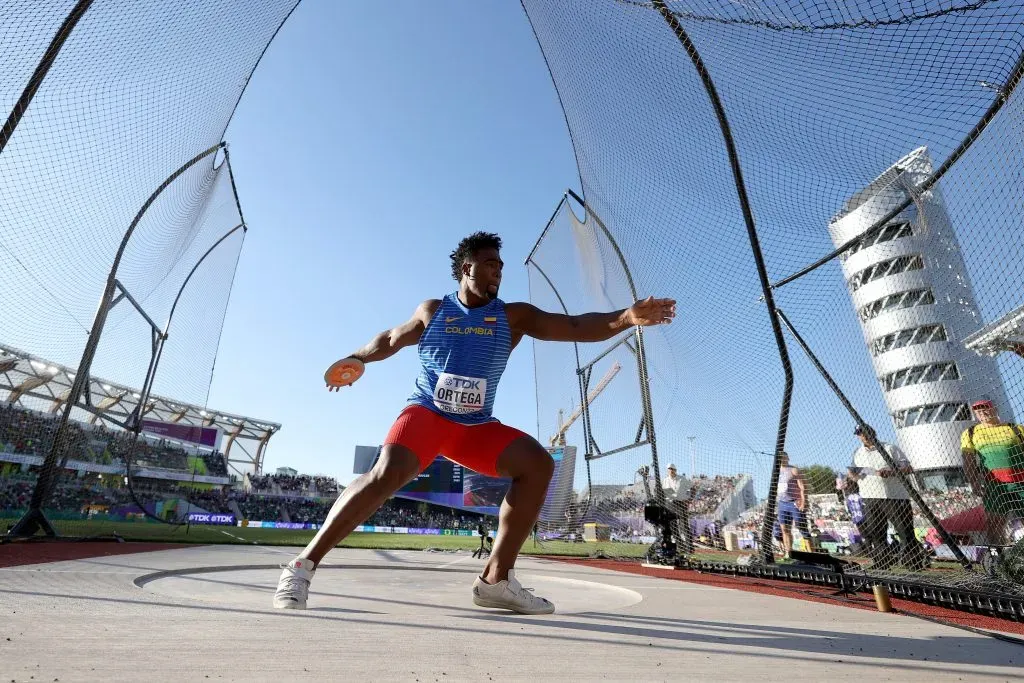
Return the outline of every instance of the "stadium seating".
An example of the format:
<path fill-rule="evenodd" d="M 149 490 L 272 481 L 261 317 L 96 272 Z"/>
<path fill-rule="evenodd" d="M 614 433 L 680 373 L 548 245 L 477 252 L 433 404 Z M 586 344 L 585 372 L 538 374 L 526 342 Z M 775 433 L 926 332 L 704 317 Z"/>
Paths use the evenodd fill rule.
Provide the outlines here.
<path fill-rule="evenodd" d="M 161 479 L 135 479 L 134 484 L 135 493 L 144 504 L 162 500 L 185 500 L 195 507 L 209 512 L 231 514 L 241 513 L 241 517 L 248 520 L 317 523 L 324 520 L 336 497 L 305 498 L 244 492 L 238 489 L 222 489 L 196 490 L 185 484 Z M 366 523 L 376 526 L 453 529 L 475 529 L 483 516 L 401 499 L 392 499 L 384 504 Z M 64 476 L 55 490 L 46 510 L 66 517 L 86 516 L 90 507 L 110 508 L 134 505 L 128 490 L 122 486 L 110 487 L 87 482 L 69 474 Z M 33 474 L 0 477 L 0 518 L 16 518 L 27 509 L 37 477 Z M 329 490 L 328 482 L 322 481 L 317 484 Z M 337 481 L 331 479 L 336 491 Z"/>
<path fill-rule="evenodd" d="M 227 477 L 227 467 L 220 453 L 193 453 L 166 441 L 140 437 L 131 451 L 133 436 L 125 431 L 115 431 L 102 426 L 72 422 L 71 427 L 71 439 L 68 454 L 69 460 L 107 465 L 122 463 L 127 455 L 131 455 L 136 466 L 186 471 L 196 470 L 205 475 Z M 0 452 L 43 457 L 48 453 L 57 427 L 57 421 L 51 415 L 0 403 Z"/>

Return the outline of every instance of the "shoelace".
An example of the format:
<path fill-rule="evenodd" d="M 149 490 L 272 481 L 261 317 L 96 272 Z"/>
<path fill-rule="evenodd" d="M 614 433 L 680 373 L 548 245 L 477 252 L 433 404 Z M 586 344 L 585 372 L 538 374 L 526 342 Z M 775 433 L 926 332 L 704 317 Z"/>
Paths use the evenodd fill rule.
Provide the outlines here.
<path fill-rule="evenodd" d="M 291 593 L 297 592 L 303 594 L 308 588 L 308 582 L 296 576 L 289 576 L 284 579 L 280 592 Z"/>
<path fill-rule="evenodd" d="M 547 603 L 548 601 L 544 598 L 537 596 L 532 594 L 535 588 L 531 587 L 525 587 L 520 584 L 519 589 L 520 592 L 526 592 L 530 594 L 530 598 L 536 601 L 538 600 Z"/>

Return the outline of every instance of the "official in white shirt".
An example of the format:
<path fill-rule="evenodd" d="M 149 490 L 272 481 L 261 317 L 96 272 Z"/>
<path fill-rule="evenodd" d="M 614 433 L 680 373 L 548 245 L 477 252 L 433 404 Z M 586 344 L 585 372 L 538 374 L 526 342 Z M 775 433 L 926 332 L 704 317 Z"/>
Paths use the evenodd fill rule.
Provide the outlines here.
<path fill-rule="evenodd" d="M 914 533 L 913 514 L 909 493 L 879 450 L 871 448 L 869 436 L 858 427 L 853 431 L 863 444 L 854 452 L 848 476 L 857 481 L 863 509 L 864 521 L 858 525 L 873 562 L 873 568 L 885 570 L 894 566 L 897 561 L 896 550 L 888 546 L 888 528 L 890 523 L 899 537 L 902 563 L 908 569 L 915 571 L 925 569 L 926 557 L 923 548 Z M 881 443 L 901 472 L 908 475 L 914 473 L 911 465 L 901 450 L 893 444 Z"/>
<path fill-rule="evenodd" d="M 691 496 L 692 483 L 685 476 L 679 476 L 675 465 L 670 463 L 667 468 L 667 475 L 663 481 L 663 486 L 666 502 L 677 515 L 677 522 L 676 535 L 680 546 L 677 551 L 682 553 L 689 554 L 693 552 L 692 533 L 689 517 L 689 503 Z"/>

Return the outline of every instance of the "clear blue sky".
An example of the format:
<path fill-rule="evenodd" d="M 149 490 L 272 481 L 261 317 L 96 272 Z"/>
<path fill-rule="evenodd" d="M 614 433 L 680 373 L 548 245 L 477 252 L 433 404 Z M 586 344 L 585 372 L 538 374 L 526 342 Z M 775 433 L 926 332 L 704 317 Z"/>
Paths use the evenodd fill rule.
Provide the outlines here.
<path fill-rule="evenodd" d="M 447 257 L 460 238 L 479 228 L 497 232 L 504 237 L 506 268 L 502 299 L 528 299 L 525 258 L 566 186 L 579 187 L 575 161 L 558 100 L 526 18 L 517 3 L 397 2 L 388 5 L 303 1 L 276 38 L 256 72 L 226 135 L 249 230 L 234 285 L 209 402 L 213 408 L 281 422 L 284 428 L 271 440 L 264 467 L 286 466 L 351 480 L 353 446 L 379 443 L 410 392 L 416 369 L 415 351 L 409 348 L 387 362 L 373 365 L 355 388 L 331 395 L 324 388 L 321 375 L 328 364 L 361 346 L 375 333 L 405 320 L 420 301 L 454 290 Z M 533 433 L 536 423 L 531 347 L 523 343 L 512 357 L 497 398 L 496 412 L 503 420 Z"/>
<path fill-rule="evenodd" d="M 324 367 L 410 315 L 419 301 L 454 290 L 446 257 L 461 237 L 480 228 L 503 234 L 507 269 L 501 297 L 510 301 L 528 298 L 525 258 L 566 186 L 578 188 L 576 163 L 561 109 L 537 44 L 518 3 L 400 2 L 382 6 L 306 0 L 286 23 L 257 70 L 227 133 L 249 232 L 235 282 L 209 403 L 210 407 L 284 423 L 271 445 L 265 463 L 351 480 L 353 446 L 379 443 L 410 392 L 417 362 L 412 349 L 374 366 L 354 389 L 330 395 L 321 382 Z M 580 41 L 562 60 L 588 49 L 583 59 L 602 79 L 577 79 L 589 128 L 579 138 L 583 158 L 606 164 L 618 188 L 616 228 L 630 257 L 655 259 L 635 269 L 642 289 L 672 284 L 678 291 L 639 292 L 681 297 L 682 319 L 664 334 L 682 374 L 674 405 L 656 405 L 665 459 L 686 459 L 688 434 L 697 434 L 700 469 L 709 473 L 751 471 L 765 485 L 768 460 L 752 451 L 773 449 L 781 377 L 726 166 L 709 176 L 704 164 L 678 164 L 679 158 L 718 159 L 722 143 L 684 62 L 675 89 L 622 68 L 648 34 L 637 28 L 629 41 L 604 42 L 600 14 L 578 16 L 551 9 L 579 31 Z M 884 45 L 904 63 L 857 89 L 859 71 L 830 81 L 831 71 L 771 94 L 781 109 L 825 122 L 817 134 L 852 138 L 862 132 L 878 144 L 847 145 L 819 186 L 785 185 L 817 176 L 819 159 L 780 126 L 775 136 L 762 134 L 758 107 L 743 107 L 763 86 L 791 75 L 793 53 L 817 74 L 821 36 L 788 36 L 776 59 L 731 59 L 725 45 L 744 47 L 744 33 L 732 26 L 726 44 L 715 26 L 696 29 L 731 107 L 770 271 L 778 278 L 832 248 L 825 226 L 845 197 L 916 146 L 928 143 L 938 164 L 992 96 L 976 79 L 998 80 L 998 73 L 940 72 L 928 87 L 968 107 L 954 126 L 925 108 L 913 119 L 885 93 L 907 91 L 893 73 L 916 87 L 921 68 L 896 40 Z M 836 263 L 781 291 L 779 299 L 868 419 L 889 439 L 893 430 Z M 797 463 L 843 464 L 855 445 L 849 417 L 791 343 L 797 374 L 789 447 Z M 497 416 L 532 433 L 537 423 L 530 344 L 515 352 L 497 397 Z M 956 212 L 978 210 L 977 195 L 957 196 L 976 185 L 969 158 L 946 181 L 954 223 L 976 245 L 986 222 Z M 1011 309 L 1003 284 L 968 262 L 986 320 Z M 668 192 L 691 212 L 670 216 L 701 219 L 692 241 L 677 239 L 676 224 L 662 216 Z M 668 59 L 684 59 L 658 18 L 644 17 L 653 38 L 644 45 Z M 877 55 L 880 47 L 865 32 L 856 44 L 845 44 L 849 70 Z M 585 109 L 608 93 L 617 97 L 607 108 Z M 618 153 L 638 141 L 650 143 L 641 154 Z M 672 168 L 671 188 L 652 188 L 668 169 Z M 626 460 L 611 473 L 617 482 L 630 475 Z M 679 129 L 681 115 L 708 125 Z M 921 25 L 944 40 L 941 23 Z M 664 249 L 644 247 L 656 232 Z M 774 174 L 780 158 L 794 173 Z M 700 335 L 683 326 L 696 319 Z"/>
<path fill-rule="evenodd" d="M 351 479 L 353 446 L 379 443 L 410 392 L 417 362 L 412 349 L 376 366 L 352 390 L 329 395 L 320 380 L 325 366 L 408 317 L 420 301 L 452 291 L 447 255 L 464 235 L 483 228 L 505 236 L 505 300 L 528 298 L 524 260 L 566 186 L 578 189 L 576 160 L 558 98 L 520 3 L 403 0 L 386 5 L 304 0 L 269 47 L 226 134 L 250 231 L 239 263 L 208 404 L 214 409 L 282 422 L 265 463 Z M 615 232 L 642 295 L 675 296 L 681 303 L 676 323 L 647 335 L 660 463 L 689 461 L 689 436 L 696 436 L 698 470 L 711 474 L 749 472 L 765 487 L 781 396 L 781 372 L 718 126 L 690 61 L 658 13 L 620 2 L 528 2 L 560 83 L 588 184 L 588 200 Z M 733 127 L 770 275 L 777 279 L 832 249 L 826 226 L 845 199 L 907 152 L 926 144 L 936 164 L 944 160 L 995 97 L 987 83 L 1003 83 L 1018 54 L 1017 36 L 1001 7 L 988 6 L 890 28 L 780 33 L 755 26 L 695 22 L 688 28 L 718 84 Z M 193 14 L 168 12 L 136 51 L 104 52 L 105 80 L 82 79 L 79 69 L 107 43 L 87 38 L 69 41 L 5 153 L 3 248 L 18 256 L 0 294 L 1 340 L 56 362 L 77 365 L 109 256 L 143 195 L 165 177 L 169 164 L 194 155 L 193 138 L 215 142 L 217 114 L 191 105 L 202 90 L 223 94 L 254 43 L 239 37 L 209 45 Z M 1018 133 L 1020 93 L 941 182 L 984 322 L 1020 305 L 1017 202 L 1006 141 Z M 894 431 L 837 262 L 779 290 L 779 301 L 868 420 L 891 439 Z M 146 214 L 120 273 L 153 313 L 169 302 L 165 267 L 187 267 L 190 257 L 163 258 L 205 244 L 183 226 L 210 207 L 194 201 L 209 170 L 197 167 L 190 181 L 177 181 Z M 540 347 L 541 387 L 535 391 L 531 344 L 514 353 L 495 407 L 502 420 L 534 433 L 541 398 L 541 438 L 549 436 L 558 411 L 579 401 L 568 344 Z M 798 465 L 819 462 L 842 467 L 854 446 L 851 420 L 793 343 L 796 383 L 787 448 Z M 205 320 L 219 310 L 206 295 L 189 316 L 179 311 L 156 385 L 156 393 L 199 402 L 206 392 L 206 351 L 220 327 Z M 148 363 L 149 326 L 123 305 L 113 313 L 92 371 L 98 376 L 135 385 Z M 625 369 L 595 407 L 596 438 L 605 450 L 633 440 L 639 416 L 637 384 Z M 585 279 L 571 269 L 584 229 L 570 236 L 564 224 L 542 255 L 562 294 L 583 293 Z M 43 45 L 64 15 L 53 9 L 16 12 L 24 45 Z M 637 451 L 591 464 L 595 481 L 622 483 L 648 455 Z M 36 61 L 30 48 L 15 49 L 4 93 L 18 93 Z M 999 359 L 1016 414 L 1022 413 L 1019 358 Z M 597 259 L 617 289 L 616 307 L 629 303 L 615 258 Z M 100 30 L 119 14 L 115 5 L 89 10 Z M 258 15 L 249 32 L 277 25 L 277 16 Z M 161 162 L 136 164 L 135 149 L 148 160 L 158 139 Z M 187 41 L 156 59 L 169 35 Z M 591 301 L 571 303 L 574 312 L 601 306 Z M 549 309 L 556 305 L 549 292 L 534 288 Z M 956 57 L 946 66 L 933 61 L 940 52 Z M 233 96 L 201 101 L 228 107 Z M 577 488 L 585 484 L 584 466 L 577 463 Z M 579 421 L 568 442 L 582 444 Z M 103 97 L 86 97 L 101 82 Z"/>

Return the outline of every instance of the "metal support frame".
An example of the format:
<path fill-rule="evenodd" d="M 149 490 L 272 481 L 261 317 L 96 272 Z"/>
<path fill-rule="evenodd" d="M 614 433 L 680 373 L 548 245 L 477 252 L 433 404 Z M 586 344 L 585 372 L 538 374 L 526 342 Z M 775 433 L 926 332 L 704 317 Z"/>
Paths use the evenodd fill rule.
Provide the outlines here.
<path fill-rule="evenodd" d="M 651 451 L 651 462 L 654 473 L 654 503 L 661 508 L 667 507 L 661 480 L 650 390 L 650 381 L 642 328 L 638 327 L 623 336 L 586 364 L 581 364 L 578 345 L 574 343 L 580 395 L 585 448 L 584 460 L 587 466 L 588 486 L 592 488 L 591 461 L 643 446 L 649 446 Z M 590 406 L 587 400 L 591 372 L 595 364 L 620 346 L 625 346 L 636 359 L 640 386 L 642 415 L 634 442 L 602 452 L 594 439 Z M 582 207 L 585 219 L 592 219 L 610 244 L 618 259 L 626 278 L 631 296 L 634 304 L 639 298 L 630 268 L 617 242 L 598 214 L 592 211 L 581 197 L 571 189 L 567 189 L 526 260 L 526 265 L 533 265 L 551 288 L 565 313 L 569 312 L 559 292 L 542 268 L 533 260 L 533 256 L 568 198 L 575 200 Z M 663 553 L 668 550 L 674 556 L 674 546 L 670 541 L 672 529 L 666 524 L 660 530 L 662 539 L 659 545 Z M 629 343 L 635 338 L 635 346 Z"/>
<path fill-rule="evenodd" d="M 885 446 L 878 440 L 876 430 L 864 420 L 814 353 L 780 308 L 776 308 L 775 313 L 786 327 L 858 426 L 865 434 L 872 445 L 879 453 L 921 511 L 942 539 L 949 547 L 960 564 L 968 571 L 973 571 L 973 566 L 963 553 L 959 546 L 945 529 L 907 477 L 900 469 Z M 915 542 L 910 539 L 900 539 L 904 543 Z"/>
<path fill-rule="evenodd" d="M 88 398 L 85 406 L 80 406 L 80 400 L 87 390 L 91 368 L 109 312 L 123 298 L 127 298 L 138 308 L 138 304 L 117 281 L 117 273 L 122 257 L 135 230 L 150 207 L 168 186 L 189 169 L 210 155 L 225 147 L 226 143 L 220 142 L 195 156 L 176 170 L 155 189 L 138 211 L 124 234 L 109 271 L 106 284 L 72 385 L 63 404 L 64 408 L 49 451 L 45 459 L 34 490 L 28 511 L 10 530 L 9 536 L 30 537 L 42 530 L 45 535 L 52 537 L 57 535 L 43 513 L 43 506 L 49 498 L 59 474 L 59 465 L 67 459 L 66 447 L 69 435 L 71 413 L 76 408 L 90 409 L 91 402 Z M 151 360 L 150 371 L 156 367 Z M 153 325 L 151 318 L 144 316 Z"/>
<path fill-rule="evenodd" d="M 655 500 L 659 506 L 665 506 L 665 498 L 661 480 L 650 390 L 650 383 L 642 328 L 638 327 L 635 329 L 636 343 L 635 349 L 628 346 L 629 336 L 623 337 L 622 342 L 627 345 L 637 358 L 643 416 L 646 427 L 648 445 L 651 450 L 652 466 L 654 470 Z M 598 214 L 590 209 L 583 199 L 569 188 L 565 193 L 579 203 L 584 210 L 586 218 L 592 218 L 610 244 L 619 261 L 626 278 L 630 293 L 634 303 L 640 301 L 631 270 L 617 242 Z M 589 409 L 584 411 L 584 420 L 589 424 Z"/>
<path fill-rule="evenodd" d="M 774 313 L 775 307 L 773 294 L 742 172 L 738 154 L 725 111 L 709 72 L 694 44 L 677 18 L 667 6 L 664 0 L 653 0 L 652 5 L 661 15 L 685 50 L 698 74 L 717 118 L 723 137 L 737 193 L 753 255 L 764 300 L 767 306 L 770 322 L 784 372 L 785 382 L 764 522 L 761 531 L 761 546 L 762 560 L 769 564 L 775 562 L 772 547 L 772 520 L 775 515 L 775 500 L 781 465 L 781 456 L 785 449 L 789 412 L 793 388 L 793 372 L 781 326 Z"/>
<path fill-rule="evenodd" d="M 585 432 L 591 434 L 586 442 L 586 450 L 583 456 L 588 462 L 639 447 L 651 444 L 650 434 L 652 430 L 646 411 L 642 415 L 636 437 L 633 443 L 614 448 L 608 451 L 602 451 L 598 446 L 592 434 L 590 412 L 590 401 L 583 403 L 581 411 L 585 426 Z M 586 364 L 577 368 L 577 374 L 580 385 L 580 391 L 583 396 L 588 396 L 591 377 L 594 366 L 601 360 L 621 346 L 625 346 L 632 351 L 632 347 L 628 347 L 628 340 L 637 335 L 635 330 L 622 337 Z M 639 371 L 640 367 L 639 354 L 634 353 Z M 643 438 L 646 433 L 648 438 Z"/>
<path fill-rule="evenodd" d="M 141 307 L 136 304 L 138 311 L 150 324 L 153 337 L 153 346 L 150 365 L 140 392 L 141 397 L 128 421 L 128 428 L 137 434 L 141 429 L 141 420 L 144 407 L 148 402 L 165 343 L 168 337 L 171 323 L 178 304 L 184 292 L 192 277 L 205 260 L 224 241 L 239 230 L 245 232 L 247 228 L 244 223 L 240 223 L 228 231 L 212 244 L 196 262 L 182 283 L 172 305 L 166 322 L 162 330 L 145 312 Z M 126 296 L 131 296 L 125 291 Z M 134 299 L 129 299 L 134 303 Z"/>

